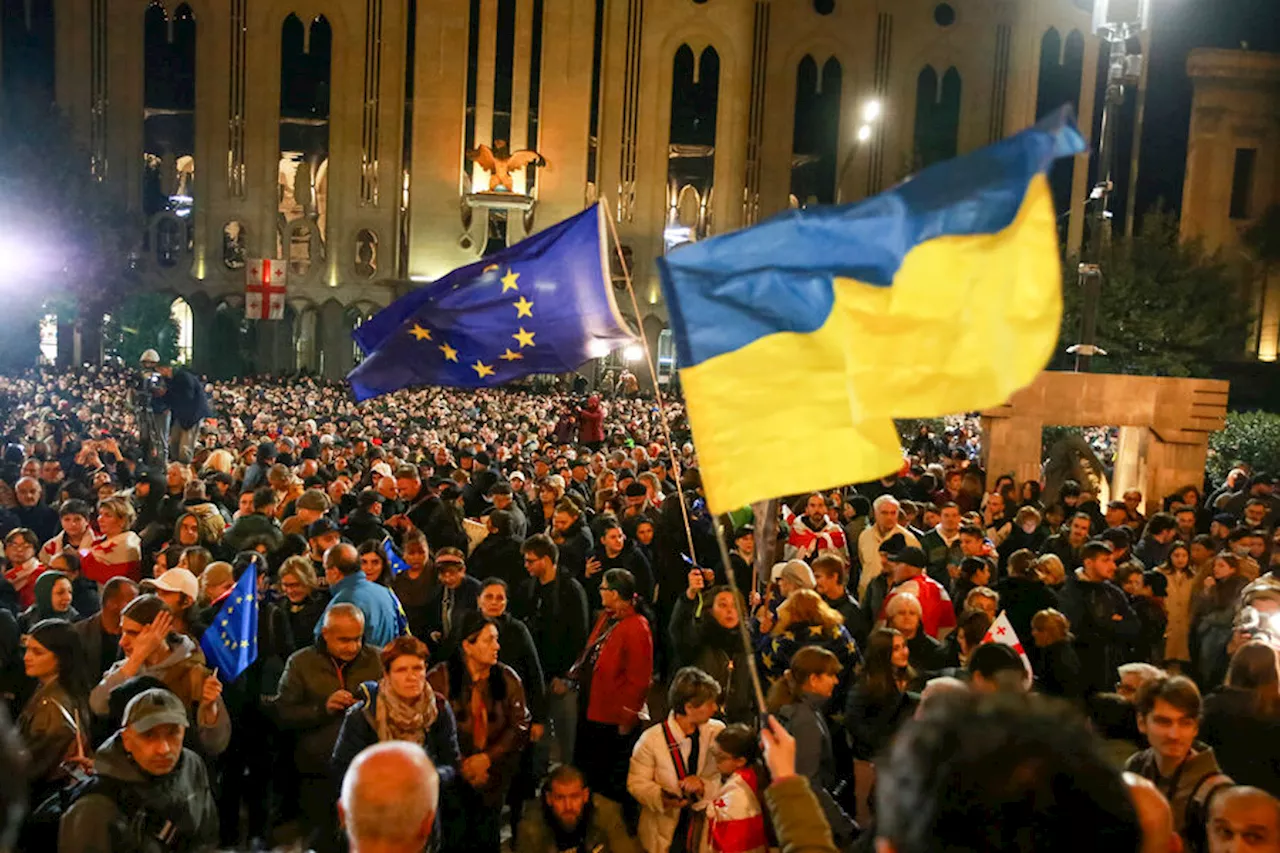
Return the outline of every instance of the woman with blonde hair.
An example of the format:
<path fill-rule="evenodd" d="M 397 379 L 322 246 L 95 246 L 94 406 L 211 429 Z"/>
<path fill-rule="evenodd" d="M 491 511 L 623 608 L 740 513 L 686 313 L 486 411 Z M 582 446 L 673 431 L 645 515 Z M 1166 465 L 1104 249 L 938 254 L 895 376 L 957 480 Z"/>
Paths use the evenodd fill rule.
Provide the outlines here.
<path fill-rule="evenodd" d="M 833 832 L 838 849 L 844 849 L 853 836 L 854 823 L 838 803 L 836 797 L 842 777 L 836 765 L 830 730 L 826 718 L 827 706 L 840 680 L 843 667 L 838 657 L 828 650 L 812 646 L 805 646 L 797 650 L 779 679 L 770 689 L 767 705 L 796 740 L 795 770 L 797 775 L 806 776 L 821 805 Z"/>
<path fill-rule="evenodd" d="M 1064 586 L 1066 579 L 1066 571 L 1061 559 L 1054 554 L 1043 554 L 1034 562 L 1034 569 L 1046 586 L 1055 591 L 1059 590 Z"/>
<path fill-rule="evenodd" d="M 775 682 L 782 677 L 788 663 L 800 649 L 811 646 L 820 647 L 835 655 L 842 671 L 857 661 L 857 645 L 843 624 L 843 616 L 827 604 L 816 591 L 809 589 L 795 590 L 778 608 L 778 621 L 771 630 L 761 658 L 765 673 Z"/>
<path fill-rule="evenodd" d="M 101 585 L 114 576 L 124 576 L 136 581 L 141 580 L 141 539 L 131 529 L 136 519 L 135 511 L 129 499 L 119 495 L 114 495 L 101 501 L 98 511 L 98 524 L 100 533 L 82 559 L 82 574 Z"/>
<path fill-rule="evenodd" d="M 1035 614 L 1031 621 L 1031 634 L 1038 652 L 1035 668 L 1040 692 L 1074 701 L 1083 699 L 1083 687 L 1080 661 L 1072 645 L 1069 621 L 1063 613 L 1053 608 L 1047 608 Z"/>
<path fill-rule="evenodd" d="M 219 448 L 211 452 L 205 462 L 202 471 L 202 475 L 213 472 L 231 475 L 235 459 L 231 452 L 223 448 Z"/>

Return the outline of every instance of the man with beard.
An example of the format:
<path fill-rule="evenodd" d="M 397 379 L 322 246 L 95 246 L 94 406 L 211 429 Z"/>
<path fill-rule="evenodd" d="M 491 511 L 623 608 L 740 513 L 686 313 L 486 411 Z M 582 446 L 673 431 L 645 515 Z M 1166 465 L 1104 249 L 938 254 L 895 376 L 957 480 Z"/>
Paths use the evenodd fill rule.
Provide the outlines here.
<path fill-rule="evenodd" d="M 561 764 L 545 778 L 541 801 L 528 804 L 514 846 L 517 853 L 559 853 L 563 851 L 577 851 L 589 853 L 640 853 L 640 845 L 627 832 L 619 805 L 601 795 L 591 793 L 580 771 L 568 764 Z"/>

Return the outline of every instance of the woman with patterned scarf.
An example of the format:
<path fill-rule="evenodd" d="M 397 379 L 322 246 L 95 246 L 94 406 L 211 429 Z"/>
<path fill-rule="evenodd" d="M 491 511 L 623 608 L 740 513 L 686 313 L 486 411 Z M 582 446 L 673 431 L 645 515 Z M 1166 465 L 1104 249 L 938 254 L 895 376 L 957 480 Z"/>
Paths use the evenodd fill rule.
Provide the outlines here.
<path fill-rule="evenodd" d="M 435 765 L 440 776 L 442 790 L 446 790 L 456 776 L 459 754 L 455 717 L 448 703 L 438 697 L 426 680 L 427 645 L 412 636 L 401 636 L 387 644 L 380 655 L 385 674 L 379 682 L 363 682 L 354 693 L 359 701 L 346 711 L 331 761 L 334 779 L 339 786 L 350 764 L 361 750 L 376 743 L 393 740 L 413 742 L 422 747 Z"/>

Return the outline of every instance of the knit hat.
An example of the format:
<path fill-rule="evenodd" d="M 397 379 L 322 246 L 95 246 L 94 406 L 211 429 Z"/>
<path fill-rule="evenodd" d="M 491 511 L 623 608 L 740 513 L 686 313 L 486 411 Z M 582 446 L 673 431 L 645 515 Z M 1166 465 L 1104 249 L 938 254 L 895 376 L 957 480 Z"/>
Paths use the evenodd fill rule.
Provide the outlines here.
<path fill-rule="evenodd" d="M 809 565 L 801 560 L 790 560 L 784 564 L 778 579 L 785 580 L 802 589 L 813 590 L 816 585 L 815 577 Z"/>
<path fill-rule="evenodd" d="M 313 511 L 324 512 L 330 508 L 330 503 L 326 494 L 322 491 L 318 489 L 308 489 L 296 500 L 296 508 Z"/>

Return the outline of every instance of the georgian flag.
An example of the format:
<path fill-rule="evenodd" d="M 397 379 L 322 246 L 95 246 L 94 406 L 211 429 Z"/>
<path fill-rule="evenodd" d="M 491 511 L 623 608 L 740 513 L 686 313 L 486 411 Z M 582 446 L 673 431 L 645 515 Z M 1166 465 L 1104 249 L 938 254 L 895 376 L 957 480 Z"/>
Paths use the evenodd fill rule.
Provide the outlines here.
<path fill-rule="evenodd" d="M 982 642 L 985 643 L 992 642 L 1009 646 L 1018 654 L 1026 669 L 1029 678 L 1035 677 L 1028 657 L 1025 653 L 1024 648 L 1009 620 L 1005 612 L 1001 611 L 984 636 Z"/>
<path fill-rule="evenodd" d="M 287 264 L 285 260 L 255 259 L 248 262 L 246 266 L 246 280 L 245 303 L 246 319 L 257 320 L 283 319 L 285 305 Z"/>

